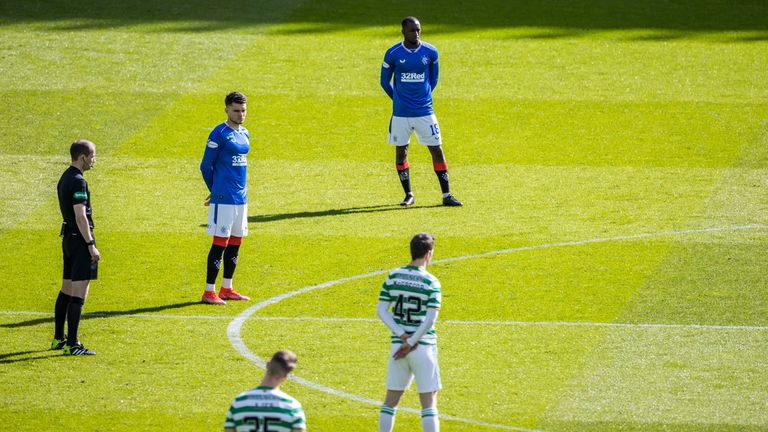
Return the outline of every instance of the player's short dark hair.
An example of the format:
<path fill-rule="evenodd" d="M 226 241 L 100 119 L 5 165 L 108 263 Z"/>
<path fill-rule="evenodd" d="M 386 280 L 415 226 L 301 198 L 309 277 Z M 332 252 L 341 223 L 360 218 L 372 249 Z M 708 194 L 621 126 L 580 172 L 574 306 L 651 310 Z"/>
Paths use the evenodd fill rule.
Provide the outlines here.
<path fill-rule="evenodd" d="M 70 149 L 71 160 L 75 161 L 82 155 L 87 157 L 92 154 L 92 150 L 96 147 L 91 141 L 83 139 L 78 139 L 71 144 Z"/>
<path fill-rule="evenodd" d="M 429 251 L 434 249 L 434 237 L 427 233 L 419 233 L 412 238 L 410 245 L 411 258 L 415 260 L 416 259 L 423 258 Z"/>
<path fill-rule="evenodd" d="M 245 95 L 239 92 L 232 92 L 228 94 L 227 94 L 225 98 L 225 105 L 228 106 L 232 105 L 233 103 L 244 104 L 245 104 L 247 100 Z"/>
<path fill-rule="evenodd" d="M 286 376 L 295 369 L 298 360 L 296 354 L 288 350 L 280 350 L 273 355 L 267 366 L 267 372 L 273 375 Z"/>
<path fill-rule="evenodd" d="M 408 23 L 419 23 L 419 21 L 416 17 L 412 16 L 408 16 L 404 18 L 401 23 L 402 28 L 404 29 Z"/>

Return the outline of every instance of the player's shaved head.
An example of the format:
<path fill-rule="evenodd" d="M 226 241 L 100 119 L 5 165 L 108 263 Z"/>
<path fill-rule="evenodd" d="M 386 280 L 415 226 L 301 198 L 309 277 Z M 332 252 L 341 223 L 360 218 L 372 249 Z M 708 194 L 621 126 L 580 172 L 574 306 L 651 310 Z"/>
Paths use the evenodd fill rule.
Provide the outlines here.
<path fill-rule="evenodd" d="M 70 149 L 71 160 L 73 161 L 77 160 L 81 156 L 85 156 L 87 157 L 91 155 L 95 149 L 95 144 L 88 140 L 82 139 L 78 139 L 71 144 Z"/>
<path fill-rule="evenodd" d="M 430 251 L 434 249 L 434 237 L 427 233 L 419 233 L 413 237 L 410 244 L 411 258 L 414 260 L 422 258 Z"/>
<path fill-rule="evenodd" d="M 225 98 L 225 106 L 229 106 L 235 103 L 242 104 L 246 104 L 247 100 L 245 95 L 239 92 L 232 92 L 228 94 L 227 94 Z"/>
<path fill-rule="evenodd" d="M 410 24 L 420 24 L 419 20 L 416 17 L 412 16 L 407 16 L 402 20 L 401 25 L 403 29 L 407 27 L 409 23 Z"/>
<path fill-rule="evenodd" d="M 271 359 L 267 364 L 267 373 L 276 376 L 286 376 L 295 369 L 297 362 L 297 355 L 291 351 L 287 350 L 282 350 L 275 353 Z"/>

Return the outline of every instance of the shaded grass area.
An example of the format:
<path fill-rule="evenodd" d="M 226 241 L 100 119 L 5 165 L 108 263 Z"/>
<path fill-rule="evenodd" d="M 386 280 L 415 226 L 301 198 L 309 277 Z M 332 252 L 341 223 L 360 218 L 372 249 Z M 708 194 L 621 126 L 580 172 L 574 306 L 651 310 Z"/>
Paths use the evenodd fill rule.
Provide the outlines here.
<path fill-rule="evenodd" d="M 199 0 L 190 2 L 173 1 L 151 4 L 137 0 L 107 3 L 90 0 L 74 4 L 59 0 L 36 0 L 22 3 L 5 3 L 0 11 L 5 23 L 70 20 L 90 20 L 90 24 L 81 24 L 86 28 L 173 21 L 197 23 L 185 29 L 203 31 L 245 28 L 260 24 L 272 24 L 288 21 L 328 24 L 341 27 L 394 25 L 409 14 L 421 17 L 424 21 L 442 25 L 466 28 L 501 27 L 549 27 L 587 29 L 657 28 L 671 30 L 702 31 L 745 30 L 768 30 L 765 20 L 766 4 L 756 0 L 728 4 L 714 0 L 669 2 L 661 0 L 646 0 L 635 2 L 618 2 L 607 0 L 566 1 L 554 0 L 535 2 L 490 0 L 471 4 L 450 0 L 385 8 L 373 0 L 360 1 L 338 0 L 331 3 L 316 1 L 284 1 L 264 0 L 244 3 L 226 0 L 215 5 Z M 74 25 L 66 30 L 82 28 Z"/>

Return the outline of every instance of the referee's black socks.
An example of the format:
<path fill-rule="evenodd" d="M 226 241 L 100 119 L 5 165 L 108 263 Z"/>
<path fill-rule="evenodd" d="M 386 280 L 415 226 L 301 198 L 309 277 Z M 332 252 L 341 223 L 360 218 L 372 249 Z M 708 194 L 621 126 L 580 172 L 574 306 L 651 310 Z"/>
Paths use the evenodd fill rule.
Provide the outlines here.
<path fill-rule="evenodd" d="M 67 344 L 70 346 L 75 346 L 78 341 L 78 329 L 84 303 L 84 299 L 75 296 L 71 296 L 67 310 L 67 329 L 68 337 Z"/>
<path fill-rule="evenodd" d="M 60 291 L 55 304 L 55 329 L 54 338 L 61 341 L 64 337 L 64 326 L 66 321 L 69 302 L 72 297 L 64 292 Z"/>

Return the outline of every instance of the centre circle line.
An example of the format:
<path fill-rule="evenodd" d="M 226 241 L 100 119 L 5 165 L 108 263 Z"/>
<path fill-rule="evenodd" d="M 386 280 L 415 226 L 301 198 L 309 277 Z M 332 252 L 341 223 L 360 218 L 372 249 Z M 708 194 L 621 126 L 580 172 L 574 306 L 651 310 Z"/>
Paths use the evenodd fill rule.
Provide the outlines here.
<path fill-rule="evenodd" d="M 316 290 L 356 280 L 390 273 L 391 269 L 385 269 L 347 277 L 301 288 L 278 295 L 262 301 L 249 307 L 232 319 L 227 328 L 227 336 L 234 349 L 241 355 L 261 368 L 265 369 L 266 361 L 251 351 L 241 337 L 242 326 L 250 317 L 260 310 L 266 307 L 295 296 Z M 472 259 L 495 256 L 510 253 L 533 250 L 607 242 L 631 240 L 656 237 L 703 233 L 760 229 L 768 229 L 768 225 L 739 225 L 741 226 L 720 227 L 649 233 L 552 243 L 530 246 L 518 247 L 442 259 L 432 261 L 432 265 Z M 292 374 L 291 380 L 307 387 L 333 395 L 371 405 L 380 406 L 382 402 L 332 388 Z M 459 417 L 441 414 L 441 418 L 486 427 L 524 432 L 541 432 L 535 430 L 507 425 L 490 423 Z M 420 410 L 404 407 L 397 410 L 419 414 Z"/>

